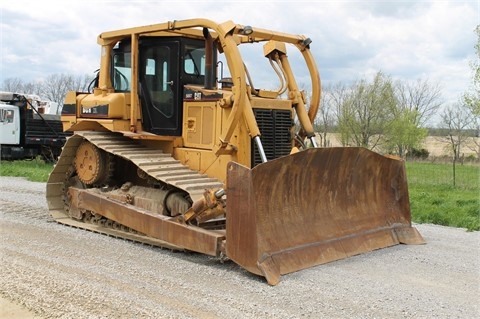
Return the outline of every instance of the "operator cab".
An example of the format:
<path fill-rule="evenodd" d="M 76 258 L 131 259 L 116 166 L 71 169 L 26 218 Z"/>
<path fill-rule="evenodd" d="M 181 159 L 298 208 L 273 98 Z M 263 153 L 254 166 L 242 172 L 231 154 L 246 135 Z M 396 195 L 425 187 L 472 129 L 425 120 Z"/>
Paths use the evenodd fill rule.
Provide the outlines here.
<path fill-rule="evenodd" d="M 205 71 L 206 57 L 204 40 L 176 37 L 145 37 L 139 39 L 138 91 L 143 117 L 143 130 L 159 135 L 168 136 L 181 136 L 182 132 L 183 100 L 183 87 L 187 84 L 195 84 L 202 85 L 205 81 Z M 119 42 L 112 52 L 112 58 L 111 77 L 115 91 L 120 92 L 131 92 L 131 43 L 129 39 Z"/>

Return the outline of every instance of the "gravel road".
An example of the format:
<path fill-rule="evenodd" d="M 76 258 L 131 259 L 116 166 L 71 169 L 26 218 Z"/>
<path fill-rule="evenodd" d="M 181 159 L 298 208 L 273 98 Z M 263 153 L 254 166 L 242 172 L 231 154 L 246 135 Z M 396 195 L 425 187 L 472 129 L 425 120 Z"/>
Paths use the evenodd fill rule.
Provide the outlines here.
<path fill-rule="evenodd" d="M 57 224 L 48 215 L 45 197 L 45 184 L 29 182 L 20 178 L 0 177 L 0 296 L 3 304 L 10 303 L 21 307 L 23 314 L 18 312 L 18 318 L 29 316 L 39 318 L 284 318 L 480 318 L 480 233 L 432 225 L 415 225 L 426 239 L 427 245 L 413 246 L 399 245 L 312 268 L 283 276 L 278 286 L 269 286 L 264 279 L 246 272 L 232 262 L 221 263 L 214 258 L 198 254 L 177 252 L 147 246 Z"/>

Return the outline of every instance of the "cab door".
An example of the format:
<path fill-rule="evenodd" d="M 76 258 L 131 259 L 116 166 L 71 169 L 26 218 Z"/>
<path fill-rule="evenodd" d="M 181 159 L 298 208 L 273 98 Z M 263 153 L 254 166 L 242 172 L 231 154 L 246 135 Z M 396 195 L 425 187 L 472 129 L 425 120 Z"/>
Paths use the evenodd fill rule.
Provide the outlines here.
<path fill-rule="evenodd" d="M 16 145 L 20 145 L 20 119 L 19 108 L 16 106 L 6 105 L 2 105 L 0 108 L 0 144 Z"/>
<path fill-rule="evenodd" d="M 182 110 L 180 98 L 181 96 L 180 92 L 181 86 L 179 72 L 179 67 L 180 45 L 179 41 L 156 39 L 144 39 L 139 45 L 140 52 L 139 59 L 139 92 L 142 109 L 143 121 L 144 130 L 158 135 L 169 136 L 181 136 L 182 126 Z"/>

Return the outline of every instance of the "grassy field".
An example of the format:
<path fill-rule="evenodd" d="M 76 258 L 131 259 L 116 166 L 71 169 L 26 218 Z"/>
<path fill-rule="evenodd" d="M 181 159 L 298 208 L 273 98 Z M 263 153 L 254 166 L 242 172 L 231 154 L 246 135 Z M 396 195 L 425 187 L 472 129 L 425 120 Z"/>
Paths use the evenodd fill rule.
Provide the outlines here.
<path fill-rule="evenodd" d="M 5 176 L 26 177 L 28 180 L 38 182 L 46 182 L 48 179 L 48 177 L 53 168 L 53 164 L 47 164 L 42 160 L 37 158 L 37 159 L 26 161 L 0 161 L 0 176 Z"/>
<path fill-rule="evenodd" d="M 406 164 L 412 215 L 413 221 L 417 223 L 430 223 L 448 226 L 464 228 L 471 230 L 480 230 L 480 166 L 456 165 L 455 170 L 455 181 L 453 177 L 453 166 L 449 164 L 438 164 L 407 162 Z M 32 181 L 46 182 L 54 165 L 46 164 L 40 160 L 20 161 L 11 162 L 1 161 L 0 166 L 0 176 L 22 176 Z"/>
<path fill-rule="evenodd" d="M 412 215 L 413 221 L 419 223 L 430 223 L 449 226 L 465 228 L 469 230 L 480 230 L 480 167 L 471 165 L 456 165 L 454 174 L 453 164 L 413 163 L 408 161 L 406 164 Z"/>

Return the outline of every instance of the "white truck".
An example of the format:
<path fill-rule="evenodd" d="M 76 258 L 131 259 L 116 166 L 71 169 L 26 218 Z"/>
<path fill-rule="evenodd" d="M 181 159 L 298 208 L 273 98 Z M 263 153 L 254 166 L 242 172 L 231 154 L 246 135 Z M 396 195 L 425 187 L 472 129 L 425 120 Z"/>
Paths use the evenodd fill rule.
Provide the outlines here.
<path fill-rule="evenodd" d="M 62 122 L 58 113 L 58 104 L 50 101 L 42 100 L 38 95 L 8 92 L 0 92 L 0 142 L 1 148 L 0 152 L 2 160 L 32 159 L 41 156 L 46 162 L 55 162 L 59 155 L 69 133 L 63 132 Z"/>

